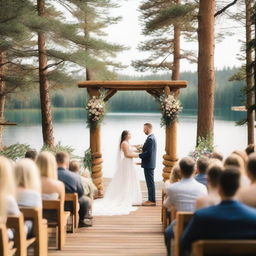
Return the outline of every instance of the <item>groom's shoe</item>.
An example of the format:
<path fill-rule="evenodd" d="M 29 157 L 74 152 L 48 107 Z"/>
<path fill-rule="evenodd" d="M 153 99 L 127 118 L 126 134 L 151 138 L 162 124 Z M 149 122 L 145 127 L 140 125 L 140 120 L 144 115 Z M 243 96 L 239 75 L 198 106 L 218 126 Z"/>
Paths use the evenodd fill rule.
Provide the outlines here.
<path fill-rule="evenodd" d="M 146 201 L 142 203 L 142 206 L 156 206 L 156 203 L 154 202 L 148 201 Z"/>

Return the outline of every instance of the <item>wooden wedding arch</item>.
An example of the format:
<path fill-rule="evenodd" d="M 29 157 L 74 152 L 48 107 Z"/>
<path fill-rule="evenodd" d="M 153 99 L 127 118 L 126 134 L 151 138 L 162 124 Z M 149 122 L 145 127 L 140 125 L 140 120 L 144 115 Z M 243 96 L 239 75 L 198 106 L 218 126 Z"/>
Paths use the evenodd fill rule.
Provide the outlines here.
<path fill-rule="evenodd" d="M 187 87 L 187 82 L 178 80 L 174 81 L 163 80 L 147 81 L 106 81 L 94 80 L 88 81 L 80 82 L 78 86 L 80 88 L 86 88 L 88 93 L 89 97 L 97 96 L 100 94 L 100 90 L 104 89 L 107 90 L 107 93 L 104 100 L 107 101 L 118 91 L 137 91 L 141 90 L 145 91 L 154 97 L 158 97 L 164 93 L 167 95 L 174 93 L 175 97 L 178 97 L 179 93 L 179 89 Z M 92 154 L 92 178 L 99 191 L 99 195 L 103 195 L 103 181 L 102 164 L 103 162 L 101 150 L 100 129 L 100 124 L 94 129 L 90 129 L 90 147 Z M 168 179 L 171 171 L 171 169 L 178 159 L 177 158 L 176 146 L 177 142 L 177 123 L 175 122 L 166 128 L 166 138 L 165 151 L 166 153 L 163 157 L 163 164 L 164 166 L 162 175 L 164 180 Z"/>

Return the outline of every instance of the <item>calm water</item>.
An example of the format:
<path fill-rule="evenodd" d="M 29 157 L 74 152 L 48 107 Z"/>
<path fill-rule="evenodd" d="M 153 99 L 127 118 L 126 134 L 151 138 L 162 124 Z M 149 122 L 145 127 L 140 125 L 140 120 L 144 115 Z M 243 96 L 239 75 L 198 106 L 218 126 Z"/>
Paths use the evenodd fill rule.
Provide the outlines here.
<path fill-rule="evenodd" d="M 156 180 L 161 180 L 162 162 L 162 156 L 164 152 L 165 131 L 160 126 L 160 114 L 150 113 L 109 113 L 104 120 L 101 131 L 102 149 L 104 160 L 104 177 L 112 177 L 115 167 L 115 162 L 120 134 L 125 129 L 130 131 L 132 135 L 132 144 L 142 144 L 146 138 L 143 132 L 143 124 L 150 121 L 154 127 L 154 132 L 156 136 L 158 145 L 158 165 L 155 172 L 156 176 Z M 54 133 L 56 142 L 60 141 L 64 145 L 71 145 L 75 150 L 74 154 L 81 155 L 89 146 L 89 129 L 86 127 L 85 110 L 81 109 L 54 109 Z M 10 121 L 17 122 L 19 126 L 11 127 L 6 127 L 4 135 L 4 144 L 9 145 L 15 143 L 26 143 L 39 150 L 42 145 L 42 140 L 40 118 L 40 112 L 37 110 L 13 110 L 7 111 L 6 118 Z M 246 133 L 246 126 L 236 126 L 235 122 L 245 117 L 245 113 L 240 113 L 229 111 L 216 111 L 215 116 L 215 143 L 217 150 L 227 155 L 235 149 L 242 149 L 246 147 L 247 136 Z M 180 117 L 178 127 L 178 157 L 186 156 L 195 146 L 196 128 L 196 112 L 192 111 L 184 111 Z M 141 179 L 144 179 L 142 169 L 138 166 L 138 171 L 140 175 Z"/>

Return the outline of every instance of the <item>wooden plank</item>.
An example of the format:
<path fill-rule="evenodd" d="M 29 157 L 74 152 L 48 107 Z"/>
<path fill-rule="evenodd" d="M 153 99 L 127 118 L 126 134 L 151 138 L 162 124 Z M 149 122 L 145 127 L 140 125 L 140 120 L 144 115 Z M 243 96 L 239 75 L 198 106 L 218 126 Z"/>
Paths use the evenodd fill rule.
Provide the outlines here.
<path fill-rule="evenodd" d="M 0 127 L 1 125 L 4 126 L 16 126 L 17 124 L 18 123 L 10 122 L 0 122 Z"/>
<path fill-rule="evenodd" d="M 171 90 L 183 88 L 187 88 L 187 81 L 179 80 L 174 81 L 166 80 L 144 80 L 134 81 L 124 80 L 120 81 L 116 80 L 109 81 L 99 80 L 92 80 L 90 81 L 83 81 L 78 84 L 78 87 L 81 88 L 98 89 L 103 88 L 107 89 L 126 90 L 137 90 L 158 89 L 163 89 L 166 87 L 164 86 L 169 86 Z"/>
<path fill-rule="evenodd" d="M 50 250 L 48 255 L 53 256 L 113 256 L 117 255 L 122 256 L 161 256 L 166 255 L 166 250 L 164 244 L 164 238 L 162 230 L 161 217 L 161 183 L 156 183 L 158 203 L 156 207 L 138 207 L 138 210 L 133 212 L 128 215 L 110 216 L 96 216 L 93 220 L 93 227 L 87 228 L 79 228 L 77 233 L 67 234 L 66 244 L 61 252 Z M 142 182 L 141 185 L 144 196 L 144 200 L 146 200 L 145 182 Z M 104 183 L 107 184 L 110 179 L 104 179 Z"/>

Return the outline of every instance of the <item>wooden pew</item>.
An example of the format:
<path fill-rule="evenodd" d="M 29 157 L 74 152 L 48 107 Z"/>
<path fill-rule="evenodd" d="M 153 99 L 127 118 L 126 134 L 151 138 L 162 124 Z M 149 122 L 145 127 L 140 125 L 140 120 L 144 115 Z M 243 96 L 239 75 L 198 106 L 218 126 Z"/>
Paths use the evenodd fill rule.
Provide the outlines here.
<path fill-rule="evenodd" d="M 31 208 L 23 207 L 25 208 L 20 208 L 20 211 L 23 213 L 25 220 L 32 220 L 33 224 L 33 235 L 36 239 L 34 245 L 34 255 L 37 256 L 42 256 L 40 255 L 47 256 L 48 254 L 48 241 L 47 224 L 47 220 L 42 218 L 42 209 L 36 208 Z"/>
<path fill-rule="evenodd" d="M 66 236 L 66 232 L 67 220 L 70 215 L 70 213 L 64 211 L 64 206 L 61 202 L 60 200 L 43 200 L 43 217 L 47 219 L 48 223 L 48 227 L 55 228 L 57 229 L 57 246 L 58 250 L 62 250 L 64 245 Z"/>
<path fill-rule="evenodd" d="M 256 240 L 201 240 L 194 242 L 192 245 L 192 256 L 212 256 L 225 255 L 243 256 L 256 255 Z"/>
<path fill-rule="evenodd" d="M 66 193 L 65 196 L 65 203 L 68 202 L 70 202 L 72 205 L 72 209 L 70 211 L 70 215 L 72 219 L 72 227 L 71 231 L 72 233 L 78 228 L 79 222 L 79 206 L 78 197 L 77 193 Z"/>
<path fill-rule="evenodd" d="M 0 255 L 3 256 L 13 256 L 15 254 L 16 250 L 16 248 L 13 248 L 14 244 L 14 242 L 9 242 L 8 236 L 7 229 L 5 224 L 0 224 Z"/>
<path fill-rule="evenodd" d="M 180 238 L 186 226 L 191 219 L 193 215 L 193 213 L 191 212 L 177 212 L 176 215 L 176 224 L 174 228 L 174 241 L 172 241 L 172 249 L 173 253 L 172 255 L 176 256 L 180 256 Z"/>
<path fill-rule="evenodd" d="M 27 251 L 29 247 L 30 246 L 36 241 L 35 237 L 28 239 L 26 238 L 26 234 L 24 221 L 24 217 L 22 213 L 19 214 L 21 215 L 10 215 L 7 217 L 7 221 L 6 226 L 11 229 L 14 229 L 14 245 L 17 250 L 16 251 L 16 256 L 25 256 L 27 255 Z"/>

